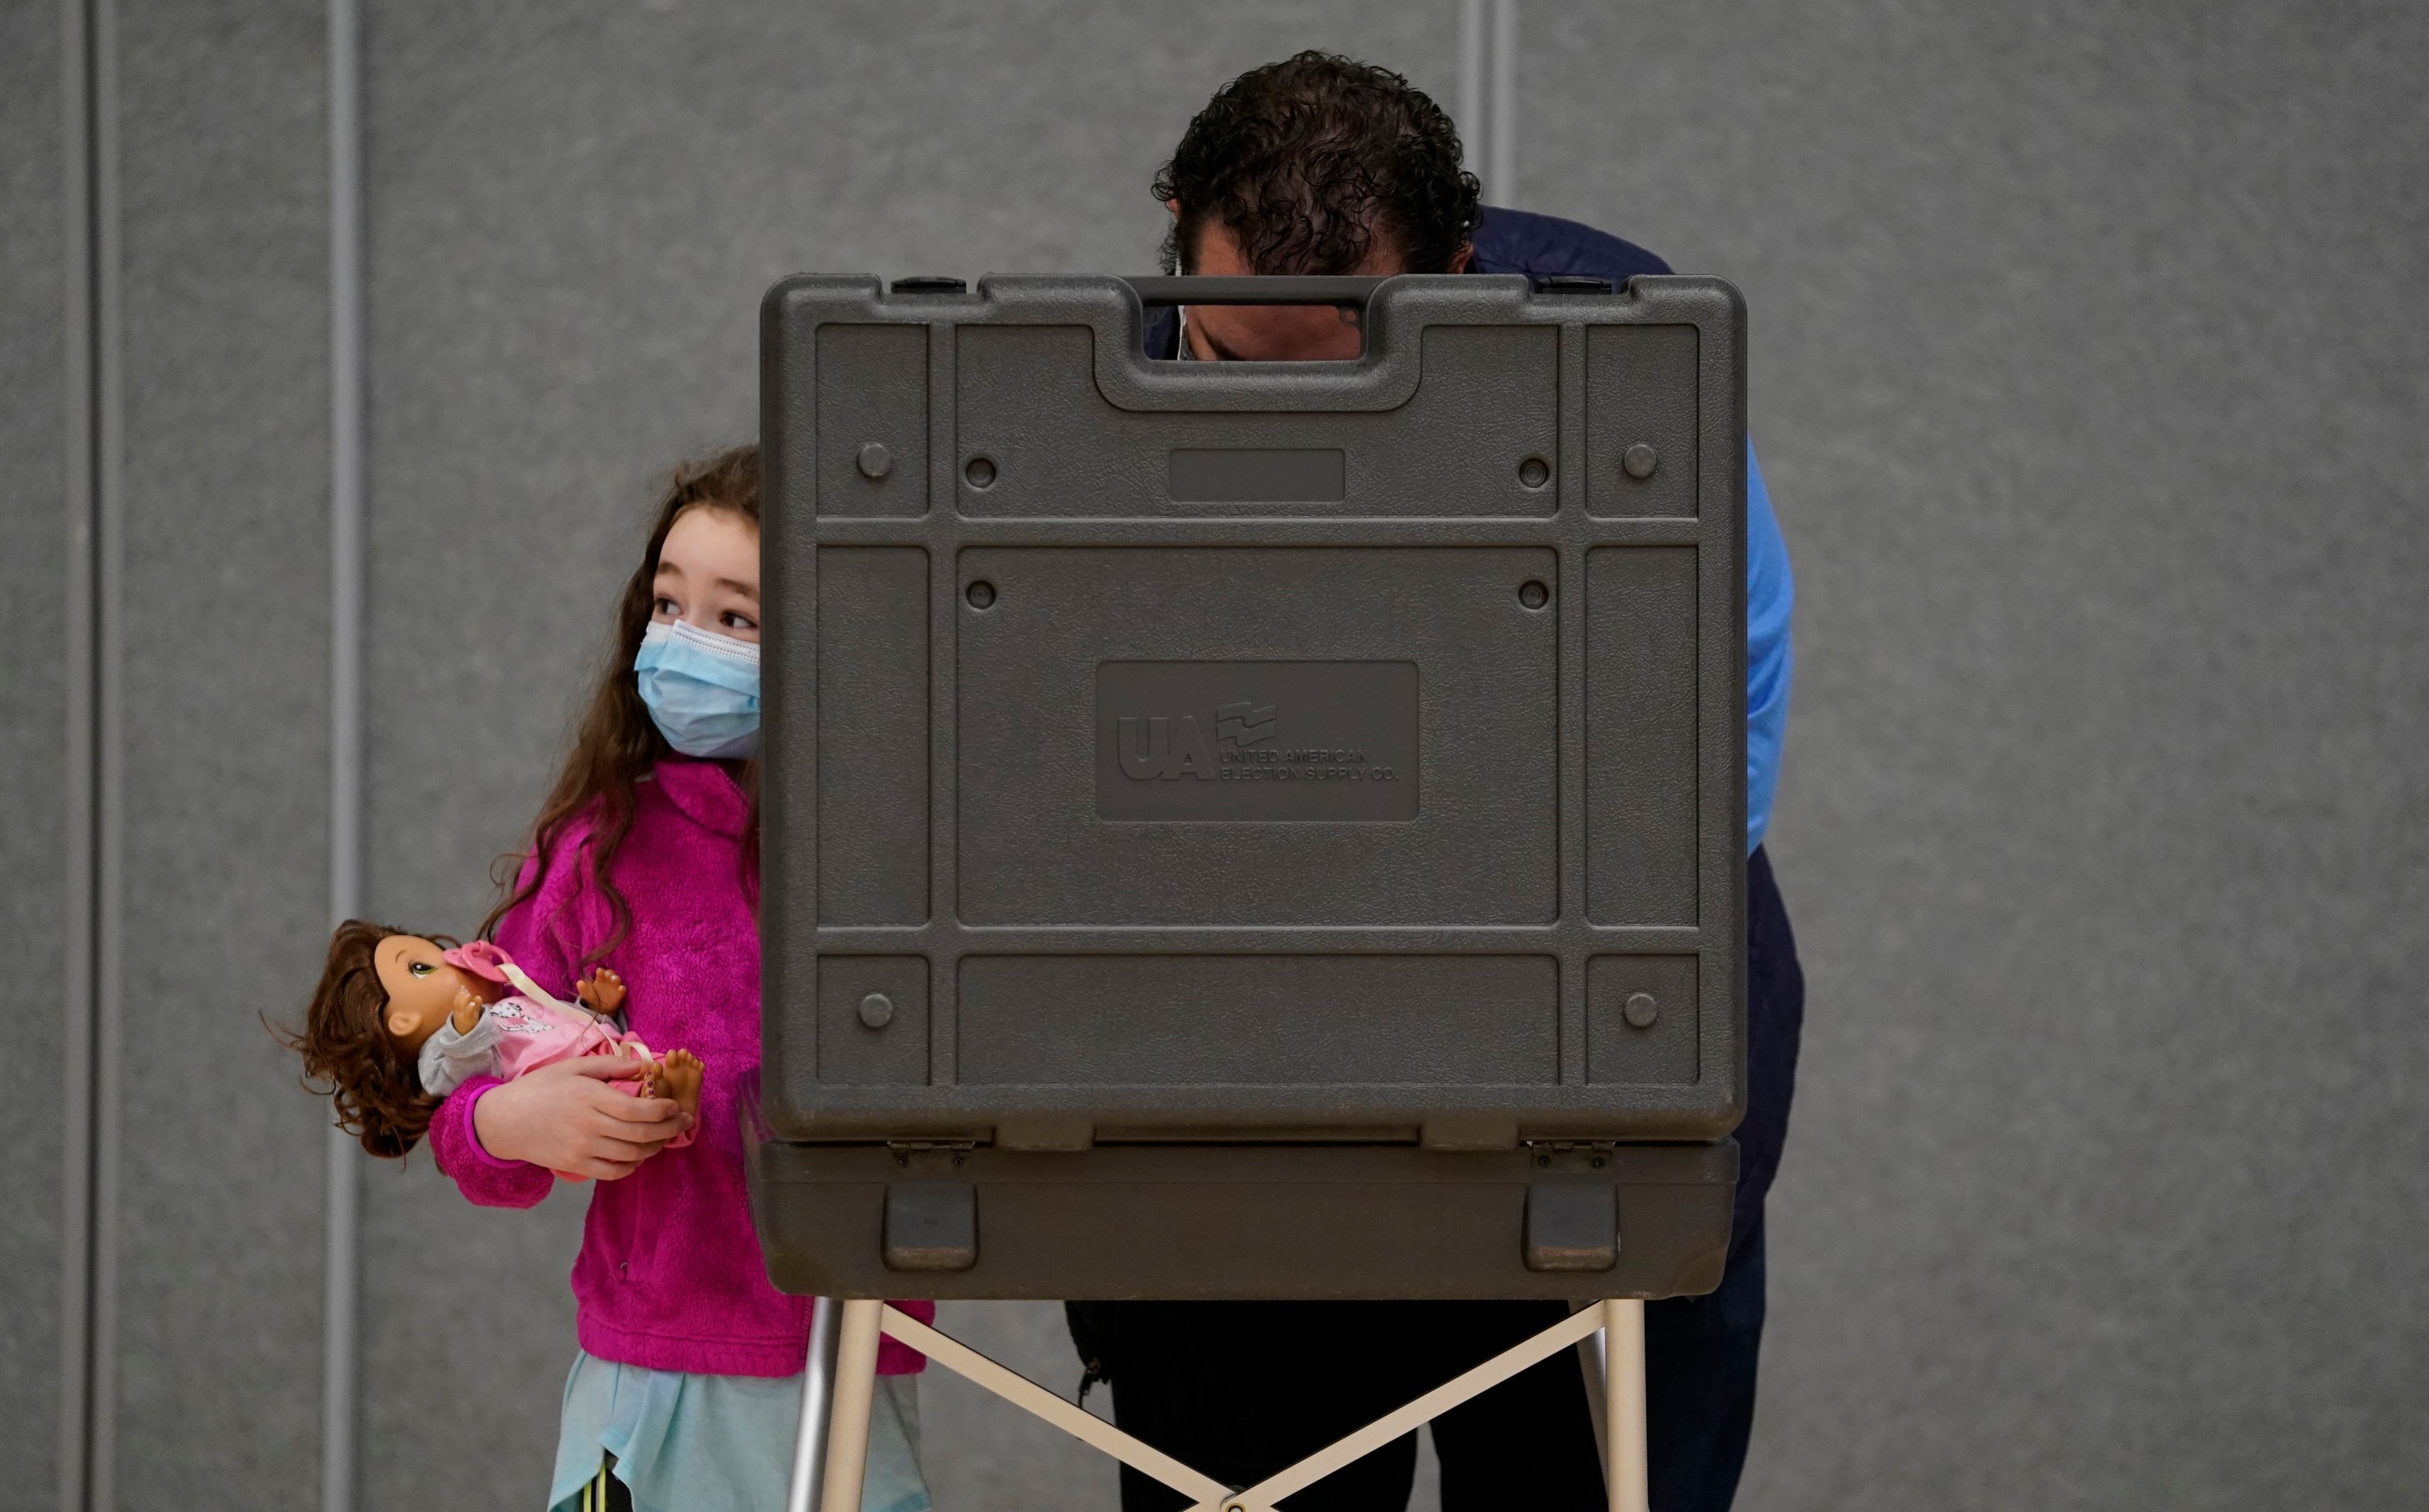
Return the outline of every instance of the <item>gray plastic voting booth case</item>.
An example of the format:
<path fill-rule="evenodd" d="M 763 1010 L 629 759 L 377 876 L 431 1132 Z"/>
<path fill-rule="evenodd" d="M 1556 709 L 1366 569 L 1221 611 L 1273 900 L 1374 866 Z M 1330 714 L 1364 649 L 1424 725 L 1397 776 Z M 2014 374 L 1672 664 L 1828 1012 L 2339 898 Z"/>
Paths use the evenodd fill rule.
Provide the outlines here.
<path fill-rule="evenodd" d="M 991 278 L 981 283 L 801 276 L 779 284 L 763 305 L 763 1080 L 748 1135 L 755 1216 L 774 1282 L 820 1303 L 795 1495 L 856 1509 L 868 1370 L 887 1331 L 1214 1507 L 1263 1508 L 1336 1465 L 1242 1489 L 1218 1486 L 888 1307 L 879 1298 L 1545 1298 L 1601 1304 L 1500 1360 L 1499 1379 L 1606 1326 L 1641 1328 L 1641 1299 L 1711 1290 L 1724 1265 L 1743 1092 L 1743 304 L 1720 280 L 1328 279 Z M 1363 324 L 1364 354 L 1347 363 L 1152 361 L 1141 335 L 1157 304 L 1330 304 Z M 1633 1346 L 1610 1350 L 1614 1501 L 1641 1500 L 1641 1376 Z M 1462 1398 L 1384 1422 L 1355 1458 Z"/>

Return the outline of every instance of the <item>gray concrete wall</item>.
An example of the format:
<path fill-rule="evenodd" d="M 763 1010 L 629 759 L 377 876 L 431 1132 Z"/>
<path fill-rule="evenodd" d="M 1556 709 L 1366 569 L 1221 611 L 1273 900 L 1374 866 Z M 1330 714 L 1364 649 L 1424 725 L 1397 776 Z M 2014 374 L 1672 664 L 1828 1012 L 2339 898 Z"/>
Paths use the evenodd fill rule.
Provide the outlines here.
<path fill-rule="evenodd" d="M 1587 219 L 1745 288 L 1754 316 L 1754 428 L 1800 577 L 1799 680 L 1774 845 L 1813 992 L 1797 1122 L 1770 1221 L 1774 1314 L 1746 1507 L 2106 1507 L 2394 1502 L 2429 1469 L 2407 1420 L 2422 1394 L 2423 1030 L 2405 972 L 2429 944 L 2422 506 L 2427 25 L 2400 8 L 1717 5 L 1686 8 L 1520 0 L 1499 201 Z M 369 913 L 427 928 L 469 929 L 547 781 L 659 471 L 751 433 L 756 296 L 785 271 L 1039 271 L 1147 268 L 1162 229 L 1144 186 L 1195 106 L 1239 68 L 1314 43 L 1397 65 L 1447 104 L 1461 99 L 1461 3 L 1226 6 L 1177 31 L 1148 7 L 1020 5 L 373 7 L 365 34 L 370 336 Z M 107 616 L 120 648 L 105 1004 L 124 1050 L 105 1067 L 103 1488 L 119 1504 L 317 1505 L 323 1226 L 321 1120 L 253 1015 L 292 1010 L 318 961 L 328 881 L 326 58 L 317 6 L 124 0 L 114 8 L 114 363 L 125 419 L 107 501 L 125 524 Z M 12 1047 L 42 1068 L 65 1057 L 68 670 L 68 413 L 67 180 L 57 10 L 0 10 L 0 579 L 20 616 L 0 677 L 0 918 L 15 968 L 0 985 Z M 361 1504 L 529 1507 L 547 1476 L 583 1194 L 520 1214 L 470 1209 L 420 1160 L 365 1175 Z M 45 1496 L 58 1444 L 63 1119 L 38 1096 L 0 1112 L 0 1451 Z M 963 1386 L 930 1379 L 931 1471 L 942 1508 L 1111 1507 L 1110 1470 Z M 948 1323 L 1058 1385 L 1077 1377 L 1052 1307 L 967 1305 Z M 427 1320 L 442 1311 L 473 1344 L 432 1362 Z"/>
<path fill-rule="evenodd" d="M 65 1131 L 68 850 L 66 795 L 69 699 L 70 440 L 67 414 L 69 187 L 62 132 L 62 25 L 55 8 L 0 7 L 0 601 L 13 606 L 11 633 L 0 640 L 0 934 L 9 964 L 0 975 L 0 1023 L 32 1093 L 0 1100 L 0 1457 L 25 1484 L 46 1494 L 58 1476 Z"/>
<path fill-rule="evenodd" d="M 2424 541 L 2429 183 L 2428 25 L 2397 8 L 1725 5 L 1530 8 L 1518 188 L 1528 204 L 1624 228 L 1678 263 L 1737 279 L 1752 307 L 1752 425 L 1799 573 L 1798 685 L 1773 849 L 1804 949 L 1812 1000 L 1796 1123 L 1771 1219 L 1774 1318 L 1746 1505 L 1776 1508 L 2393 1504 L 2429 1477 L 2429 1447 L 2409 1428 L 2429 1390 L 2429 1266 L 2421 1256 L 2429 1045 L 2415 973 L 2429 944 L 2429 541 Z"/>
<path fill-rule="evenodd" d="M 317 973 L 326 942 L 328 633 L 325 52 L 318 6 L 145 0 L 118 7 L 119 287 L 122 290 L 119 627 L 117 907 L 108 928 L 108 1031 L 118 1042 L 104 1143 L 112 1178 L 99 1216 L 114 1256 L 102 1415 L 108 1430 L 98 1487 L 124 1506 L 171 1504 L 206 1487 L 262 1507 L 307 1507 L 317 1492 L 324 1113 L 296 1091 L 293 1060 L 268 1038 L 259 1015 L 293 1019 Z"/>

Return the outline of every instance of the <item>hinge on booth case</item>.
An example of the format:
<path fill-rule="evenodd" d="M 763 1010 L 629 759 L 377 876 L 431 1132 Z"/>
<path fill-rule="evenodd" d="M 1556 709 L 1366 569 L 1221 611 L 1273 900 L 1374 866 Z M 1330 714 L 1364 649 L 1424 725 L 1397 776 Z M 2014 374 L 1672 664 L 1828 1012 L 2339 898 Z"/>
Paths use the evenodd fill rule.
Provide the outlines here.
<path fill-rule="evenodd" d="M 1538 1170 L 1606 1170 L 1611 1163 L 1617 1142 L 1609 1140 L 1568 1141 L 1552 1140 L 1532 1140 L 1523 1142 L 1532 1157 L 1532 1163 Z"/>
<path fill-rule="evenodd" d="M 976 1144 L 976 1141 L 889 1141 L 886 1147 L 897 1166 L 907 1170 L 916 1167 L 922 1170 L 959 1169 Z"/>

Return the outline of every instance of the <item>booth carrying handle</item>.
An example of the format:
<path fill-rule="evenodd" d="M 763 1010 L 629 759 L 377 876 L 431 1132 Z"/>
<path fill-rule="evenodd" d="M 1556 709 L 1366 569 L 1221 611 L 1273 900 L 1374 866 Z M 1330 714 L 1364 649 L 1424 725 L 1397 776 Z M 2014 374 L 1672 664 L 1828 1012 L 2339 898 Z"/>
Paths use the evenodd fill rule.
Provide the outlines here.
<path fill-rule="evenodd" d="M 1125 279 L 1146 307 L 1153 308 L 1185 304 L 1237 305 L 1328 304 L 1339 307 L 1363 309 L 1385 278 L 1367 276 L 1132 276 Z"/>

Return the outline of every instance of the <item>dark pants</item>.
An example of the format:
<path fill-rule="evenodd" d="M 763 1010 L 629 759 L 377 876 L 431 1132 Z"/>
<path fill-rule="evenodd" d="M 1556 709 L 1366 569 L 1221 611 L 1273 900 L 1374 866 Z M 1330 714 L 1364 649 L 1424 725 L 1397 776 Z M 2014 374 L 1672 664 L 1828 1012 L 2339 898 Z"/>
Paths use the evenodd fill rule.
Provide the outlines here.
<path fill-rule="evenodd" d="M 1326 1446 L 1566 1316 L 1563 1303 L 1129 1303 L 1111 1306 L 1114 1405 L 1121 1428 L 1227 1484 L 1244 1487 Z M 1658 1512 L 1722 1512 L 1732 1497 L 1748 1441 L 1764 1296 L 1763 1249 L 1759 1229 L 1737 1243 L 1721 1288 L 1710 1296 L 1652 1302 L 1645 1312 L 1651 1503 Z M 1549 1512 L 1602 1512 L 1606 1499 L 1581 1367 L 1576 1351 L 1563 1351 L 1433 1422 L 1445 1512 L 1525 1507 Z M 1409 1501 L 1417 1450 L 1413 1433 L 1289 1498 L 1284 1512 L 1402 1512 Z M 1123 1512 L 1172 1512 L 1188 1499 L 1126 1467 L 1120 1471 Z"/>
<path fill-rule="evenodd" d="M 1079 1305 L 1073 1320 L 1084 1359 L 1100 1359 L 1112 1380 L 1116 1420 L 1125 1430 L 1227 1484 L 1246 1487 L 1324 1447 L 1561 1319 L 1567 1309 L 1557 1303 L 1135 1303 Z M 1653 1302 L 1646 1308 L 1647 1423 L 1653 1512 L 1726 1512 L 1733 1499 L 1750 1436 L 1766 1290 L 1760 1208 L 1784 1143 L 1803 1014 L 1803 981 L 1792 930 L 1766 856 L 1759 849 L 1748 862 L 1748 1093 L 1734 1234 L 1723 1282 L 1711 1295 Z M 1573 1353 L 1563 1352 L 1434 1422 L 1445 1512 L 1519 1507 L 1602 1511 L 1606 1504 L 1581 1371 Z M 1403 1512 L 1410 1493 L 1416 1444 L 1410 1435 L 1290 1498 L 1285 1512 Z M 1121 1471 L 1123 1512 L 1162 1512 L 1187 1500 L 1126 1467 Z"/>

